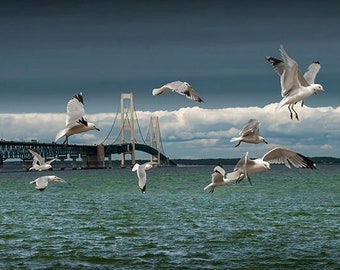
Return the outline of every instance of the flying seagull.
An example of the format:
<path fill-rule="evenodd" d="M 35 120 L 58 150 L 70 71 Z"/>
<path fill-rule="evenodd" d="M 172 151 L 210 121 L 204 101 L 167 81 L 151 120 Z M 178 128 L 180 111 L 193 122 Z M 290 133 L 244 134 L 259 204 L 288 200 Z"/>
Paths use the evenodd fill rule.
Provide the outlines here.
<path fill-rule="evenodd" d="M 292 165 L 297 168 L 303 168 L 316 169 L 316 166 L 314 162 L 301 154 L 285 148 L 277 147 L 262 155 L 262 157 L 254 159 L 250 159 L 248 156 L 248 152 L 239 160 L 235 167 L 233 172 L 227 174 L 227 178 L 233 180 L 237 183 L 241 182 L 244 178 L 246 176 L 250 184 L 252 185 L 249 175 L 271 169 L 270 164 L 283 164 L 290 169 Z"/>
<path fill-rule="evenodd" d="M 157 163 L 158 162 L 147 162 L 145 163 L 140 165 L 139 163 L 135 163 L 135 164 L 132 169 L 132 171 L 137 171 L 138 183 L 140 189 L 142 193 L 145 193 L 146 189 L 146 179 L 147 181 L 146 175 L 146 171 L 154 167 Z"/>
<path fill-rule="evenodd" d="M 218 187 L 226 185 L 230 183 L 234 183 L 236 181 L 233 179 L 224 178 L 226 172 L 225 171 L 222 165 L 222 164 L 219 163 L 214 169 L 212 174 L 211 175 L 211 183 L 204 188 L 204 190 L 210 189 L 209 193 L 213 193 L 216 186 L 217 187 Z"/>
<path fill-rule="evenodd" d="M 43 176 L 39 177 L 33 181 L 30 182 L 30 184 L 35 184 L 36 186 L 35 188 L 40 191 L 41 191 L 45 190 L 50 182 L 57 182 L 68 183 L 63 179 L 54 175 L 50 175 L 52 176 Z"/>
<path fill-rule="evenodd" d="M 62 137 L 65 136 L 65 140 L 63 143 L 64 147 L 68 144 L 68 140 L 69 136 L 80 133 L 85 132 L 92 130 L 100 130 L 92 123 L 87 121 L 85 115 L 83 97 L 81 92 L 78 94 L 74 95 L 72 99 L 70 99 L 67 105 L 67 116 L 66 121 L 65 128 L 58 132 L 55 138 L 55 142 Z"/>
<path fill-rule="evenodd" d="M 259 136 L 259 131 L 260 121 L 259 121 L 255 119 L 250 119 L 246 126 L 245 126 L 239 134 L 241 136 L 231 138 L 230 142 L 233 142 L 238 141 L 238 143 L 234 146 L 236 147 L 238 146 L 243 142 L 258 144 L 263 142 L 267 144 L 269 143 L 261 136 Z"/>
<path fill-rule="evenodd" d="M 52 169 L 52 167 L 51 163 L 55 161 L 57 159 L 55 158 L 51 160 L 47 161 L 45 161 L 45 160 L 41 155 L 34 151 L 30 149 L 27 150 L 33 155 L 33 159 L 32 166 L 29 170 L 30 171 L 35 170 L 39 171 L 50 170 Z"/>
<path fill-rule="evenodd" d="M 276 109 L 283 107 L 284 105 L 288 105 L 288 108 L 290 112 L 290 117 L 293 121 L 293 111 L 296 119 L 299 120 L 298 113 L 294 110 L 294 106 L 296 103 L 301 101 L 303 106 L 303 101 L 310 96 L 324 90 L 322 85 L 313 83 L 317 74 L 320 69 L 320 63 L 317 61 L 313 62 L 308 68 L 306 73 L 303 76 L 298 67 L 297 62 L 288 56 L 284 49 L 282 45 L 279 48 L 283 61 L 280 60 L 273 57 L 266 57 L 267 61 L 272 64 L 274 71 L 280 76 L 281 90 L 282 99 L 278 105 Z"/>
<path fill-rule="evenodd" d="M 153 89 L 152 93 L 155 97 L 155 95 L 159 95 L 165 92 L 170 91 L 177 92 L 177 93 L 185 96 L 188 98 L 193 100 L 197 102 L 203 102 L 203 101 L 199 96 L 197 93 L 189 83 L 180 81 L 175 81 L 166 84 L 159 88 L 157 88 Z"/>

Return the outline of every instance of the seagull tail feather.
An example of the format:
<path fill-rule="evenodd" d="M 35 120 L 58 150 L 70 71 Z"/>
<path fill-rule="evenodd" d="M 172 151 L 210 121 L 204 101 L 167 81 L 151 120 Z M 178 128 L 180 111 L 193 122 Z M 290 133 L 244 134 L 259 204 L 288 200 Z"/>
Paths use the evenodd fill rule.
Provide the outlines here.
<path fill-rule="evenodd" d="M 210 184 L 206 186 L 203 190 L 206 190 L 212 186 L 212 183 L 210 183 Z"/>
<path fill-rule="evenodd" d="M 156 88 L 154 89 L 153 89 L 152 93 L 155 97 L 155 95 L 160 95 L 162 92 L 162 88 Z"/>
<path fill-rule="evenodd" d="M 286 98 L 283 98 L 277 105 L 275 109 L 275 111 L 277 111 L 282 107 L 285 105 L 286 105 Z"/>
<path fill-rule="evenodd" d="M 230 143 L 231 142 L 239 141 L 240 139 L 240 137 L 234 137 L 230 139 Z"/>

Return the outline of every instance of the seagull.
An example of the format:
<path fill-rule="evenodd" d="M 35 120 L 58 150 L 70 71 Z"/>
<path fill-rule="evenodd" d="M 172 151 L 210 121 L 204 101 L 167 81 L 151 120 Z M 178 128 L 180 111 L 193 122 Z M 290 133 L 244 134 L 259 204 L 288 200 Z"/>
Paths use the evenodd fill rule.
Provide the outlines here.
<path fill-rule="evenodd" d="M 30 149 L 27 150 L 33 155 L 33 161 L 32 166 L 33 167 L 29 168 L 29 171 L 35 170 L 39 171 L 50 170 L 52 169 L 52 167 L 51 163 L 55 161 L 57 159 L 55 158 L 46 162 L 45 161 L 45 160 L 41 155 L 34 151 Z"/>
<path fill-rule="evenodd" d="M 262 157 L 254 159 L 249 159 L 248 152 L 239 160 L 235 167 L 233 172 L 227 174 L 227 178 L 233 180 L 237 183 L 241 182 L 244 178 L 246 176 L 250 184 L 252 185 L 249 175 L 271 169 L 270 164 L 283 164 L 290 169 L 292 165 L 297 168 L 303 168 L 316 169 L 316 166 L 314 162 L 301 154 L 285 148 L 280 147 L 276 147 L 263 155 Z"/>
<path fill-rule="evenodd" d="M 69 101 L 67 105 L 67 116 L 66 121 L 65 128 L 58 132 L 55 138 L 55 142 L 62 137 L 65 136 L 65 140 L 63 143 L 64 146 L 68 145 L 68 140 L 69 136 L 79 133 L 86 132 L 92 130 L 100 130 L 92 123 L 87 121 L 85 117 L 84 105 L 82 93 L 81 91 L 80 93 L 73 96 Z"/>
<path fill-rule="evenodd" d="M 226 185 L 229 183 L 233 183 L 236 181 L 233 179 L 224 178 L 226 172 L 225 171 L 221 163 L 219 163 L 214 169 L 212 174 L 211 175 L 211 183 L 204 188 L 204 190 L 210 189 L 209 193 L 213 193 L 215 187 L 218 187 Z"/>
<path fill-rule="evenodd" d="M 188 98 L 193 100 L 197 102 L 203 102 L 203 100 L 199 97 L 197 93 L 189 83 L 180 81 L 175 81 L 166 84 L 159 88 L 153 89 L 152 93 L 155 97 L 155 95 L 159 95 L 167 91 L 172 91 L 185 96 Z"/>
<path fill-rule="evenodd" d="M 288 56 L 282 45 L 279 48 L 283 61 L 282 61 L 273 57 L 266 56 L 268 62 L 272 64 L 274 71 L 280 76 L 281 90 L 282 99 L 278 105 L 276 109 L 283 107 L 284 105 L 288 105 L 288 108 L 290 112 L 290 117 L 293 121 L 293 111 L 296 119 L 299 120 L 298 113 L 294 110 L 294 106 L 296 103 L 301 101 L 302 106 L 305 99 L 312 95 L 324 90 L 322 85 L 314 83 L 315 78 L 317 74 L 320 69 L 320 64 L 318 61 L 314 61 L 308 68 L 306 73 L 304 75 L 299 71 L 297 62 Z"/>
<path fill-rule="evenodd" d="M 145 193 L 146 187 L 146 171 L 154 167 L 157 163 L 158 162 L 147 162 L 145 163 L 140 165 L 139 163 L 135 163 L 135 164 L 132 169 L 132 171 L 137 171 L 138 183 L 140 189 L 142 193 Z"/>
<path fill-rule="evenodd" d="M 250 119 L 246 126 L 245 126 L 239 134 L 241 136 L 231 138 L 230 142 L 238 141 L 238 143 L 234 146 L 236 147 L 240 145 L 242 141 L 245 142 L 249 143 L 258 144 L 263 142 L 267 144 L 269 143 L 261 136 L 259 136 L 259 131 L 260 121 L 259 121 L 255 119 Z"/>
<path fill-rule="evenodd" d="M 63 179 L 54 175 L 50 175 L 52 176 L 43 176 L 39 177 L 33 181 L 30 182 L 30 184 L 35 184 L 36 186 L 35 188 L 40 191 L 41 191 L 45 190 L 50 182 L 57 182 L 68 183 Z"/>

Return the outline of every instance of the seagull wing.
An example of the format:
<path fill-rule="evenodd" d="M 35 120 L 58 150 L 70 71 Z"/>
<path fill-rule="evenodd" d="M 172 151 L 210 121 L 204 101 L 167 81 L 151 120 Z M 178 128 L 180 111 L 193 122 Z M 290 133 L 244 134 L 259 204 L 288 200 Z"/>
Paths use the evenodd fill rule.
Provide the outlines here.
<path fill-rule="evenodd" d="M 300 70 L 298 70 L 298 79 L 301 85 L 306 87 L 307 86 L 311 85 L 309 84 L 311 83 L 307 82 L 306 78 L 302 74 Z"/>
<path fill-rule="evenodd" d="M 313 161 L 299 153 L 293 151 L 285 148 L 277 147 L 270 151 L 265 154 L 261 159 L 270 163 L 279 164 L 283 164 L 289 168 L 291 168 L 291 164 L 292 165 L 297 168 L 305 168 L 316 169 L 315 163 Z"/>
<path fill-rule="evenodd" d="M 267 61 L 272 64 L 274 71 L 281 77 L 286 69 L 290 68 L 289 67 L 286 63 L 276 58 L 272 57 L 266 57 Z M 314 81 L 312 82 L 308 81 L 310 80 L 305 77 L 306 72 L 303 76 L 300 70 L 298 68 L 297 73 L 298 79 L 301 85 L 306 86 L 310 85 L 308 84 L 314 83 Z M 291 57 L 290 59 L 292 60 Z"/>
<path fill-rule="evenodd" d="M 234 169 L 234 171 L 241 169 L 245 171 L 246 170 L 246 166 L 248 161 L 248 151 L 238 162 L 235 166 Z"/>
<path fill-rule="evenodd" d="M 285 64 L 285 68 L 280 78 L 281 84 L 281 93 L 282 97 L 288 96 L 290 92 L 295 90 L 299 88 L 303 85 L 303 86 L 307 86 L 309 85 L 302 75 L 298 75 L 302 73 L 299 71 L 297 62 L 288 56 L 288 55 L 281 44 L 279 51 L 280 50 L 282 58 Z"/>
<path fill-rule="evenodd" d="M 249 137 L 258 136 L 259 132 L 259 129 L 260 121 L 259 121 L 255 119 L 250 119 L 246 126 L 245 126 L 239 134 L 240 135 L 243 137 Z"/>
<path fill-rule="evenodd" d="M 216 184 L 220 184 L 224 182 L 223 179 L 223 175 L 217 171 L 216 171 L 211 174 L 212 180 L 211 178 L 212 183 Z"/>
<path fill-rule="evenodd" d="M 228 173 L 227 172 L 226 178 L 228 181 L 233 182 L 238 182 L 242 180 L 243 180 L 243 179 L 245 175 L 245 174 L 244 170 L 240 169 L 238 169 L 232 172 Z"/>
<path fill-rule="evenodd" d="M 217 165 L 214 169 L 213 171 L 222 175 L 222 178 L 224 176 L 226 172 L 225 171 L 223 167 L 219 165 Z"/>
<path fill-rule="evenodd" d="M 280 76 L 282 75 L 286 67 L 284 62 L 281 60 L 273 57 L 267 56 L 266 58 L 267 60 L 272 66 L 275 72 Z"/>
<path fill-rule="evenodd" d="M 203 101 L 199 96 L 198 94 L 189 83 L 185 82 L 180 85 L 179 87 L 179 91 L 183 93 L 186 97 L 193 100 L 197 102 L 203 102 Z"/>
<path fill-rule="evenodd" d="M 139 187 L 143 193 L 144 191 L 145 193 L 146 185 L 146 172 L 144 168 L 142 167 L 144 166 L 139 166 L 138 170 L 137 171 L 138 181 L 139 179 L 138 183 Z"/>
<path fill-rule="evenodd" d="M 321 67 L 320 63 L 318 61 L 314 61 L 314 62 L 310 64 L 303 76 L 305 79 L 309 84 L 313 84 L 315 81 L 316 76 L 319 71 Z"/>
<path fill-rule="evenodd" d="M 33 158 L 32 165 L 33 167 L 38 166 L 40 166 L 41 165 L 38 158 L 35 156 Z"/>
<path fill-rule="evenodd" d="M 238 162 L 235 166 L 233 172 L 227 174 L 227 179 L 239 182 L 239 181 L 243 180 L 244 177 L 247 173 L 247 166 L 251 166 L 254 162 L 248 158 L 248 152 L 246 152 L 246 153 Z"/>
<path fill-rule="evenodd" d="M 42 176 L 31 182 L 32 184 L 35 183 L 36 185 L 36 189 L 43 190 L 47 187 L 49 182 L 48 181 L 48 176 Z"/>
<path fill-rule="evenodd" d="M 40 165 L 46 164 L 45 163 L 44 157 L 43 159 L 42 156 L 36 152 L 30 149 L 27 150 L 33 155 L 33 164 L 39 162 L 39 166 Z"/>
<path fill-rule="evenodd" d="M 216 166 L 215 166 L 212 174 L 211 175 L 211 183 L 204 188 L 204 190 L 211 188 L 211 191 L 209 192 L 213 192 L 215 186 L 221 186 L 226 184 L 224 181 L 224 176 L 226 172 L 222 166 L 223 165 L 218 165 Z"/>
<path fill-rule="evenodd" d="M 54 158 L 50 160 L 44 163 L 51 165 L 50 164 L 58 159 Z"/>
<path fill-rule="evenodd" d="M 28 169 L 30 170 L 28 171 L 35 170 L 39 170 L 41 166 L 37 157 L 35 156 L 34 155 L 32 163 L 32 167 Z"/>
<path fill-rule="evenodd" d="M 154 167 L 157 163 L 158 162 L 147 162 L 145 163 L 141 165 L 140 165 L 142 169 L 143 167 L 145 171 L 146 171 Z"/>
<path fill-rule="evenodd" d="M 211 182 L 214 184 L 222 184 L 224 182 L 223 179 L 223 178 L 225 174 L 226 173 L 224 169 L 221 165 L 218 165 L 214 167 L 213 172 L 211 175 Z"/>
<path fill-rule="evenodd" d="M 84 106 L 82 93 L 81 92 L 78 94 L 73 96 L 73 98 L 69 100 L 68 104 L 67 105 L 67 110 L 66 127 L 69 128 L 80 124 L 84 124 L 87 125 L 87 120 L 86 122 L 85 115 Z"/>

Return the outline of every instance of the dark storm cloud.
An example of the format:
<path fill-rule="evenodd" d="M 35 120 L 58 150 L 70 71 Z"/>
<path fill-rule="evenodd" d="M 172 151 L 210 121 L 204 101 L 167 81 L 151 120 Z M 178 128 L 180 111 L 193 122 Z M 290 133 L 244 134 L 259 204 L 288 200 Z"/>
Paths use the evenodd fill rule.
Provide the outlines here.
<path fill-rule="evenodd" d="M 0 45 L 0 85 L 3 97 L 0 106 L 2 112 L 17 111 L 63 111 L 67 99 L 80 90 L 84 91 L 86 97 L 96 103 L 96 112 L 110 107 L 113 98 L 119 99 L 120 92 L 135 91 L 142 109 L 151 109 L 145 96 L 151 92 L 152 88 L 176 79 L 187 80 L 195 85 L 208 102 L 202 106 L 249 106 L 259 97 L 248 83 L 254 79 L 257 89 L 277 89 L 277 93 L 266 94 L 266 99 L 261 98 L 256 105 L 262 106 L 279 98 L 278 80 L 265 62 L 264 57 L 268 54 L 278 55 L 278 47 L 280 43 L 287 44 L 286 50 L 299 61 L 304 69 L 317 55 L 323 64 L 320 77 L 333 72 L 338 66 L 330 53 L 338 48 L 340 33 L 337 7 L 323 3 L 311 3 L 287 1 L 283 2 L 225 1 L 78 1 L 2 1 L 0 5 L 0 33 L 2 38 Z M 25 102 L 19 106 L 9 106 L 8 100 L 14 100 L 19 95 L 25 96 Z M 248 91 L 248 99 L 238 99 L 237 94 L 241 91 Z M 170 107 L 170 103 L 159 97 L 157 105 Z M 219 93 L 227 91 L 229 96 L 224 102 L 219 97 Z M 41 105 L 33 107 L 26 102 L 30 98 Z M 244 79 L 246 75 L 252 75 L 251 79 Z M 50 105 L 45 107 L 46 99 Z M 175 106 L 188 104 L 183 102 Z"/>

